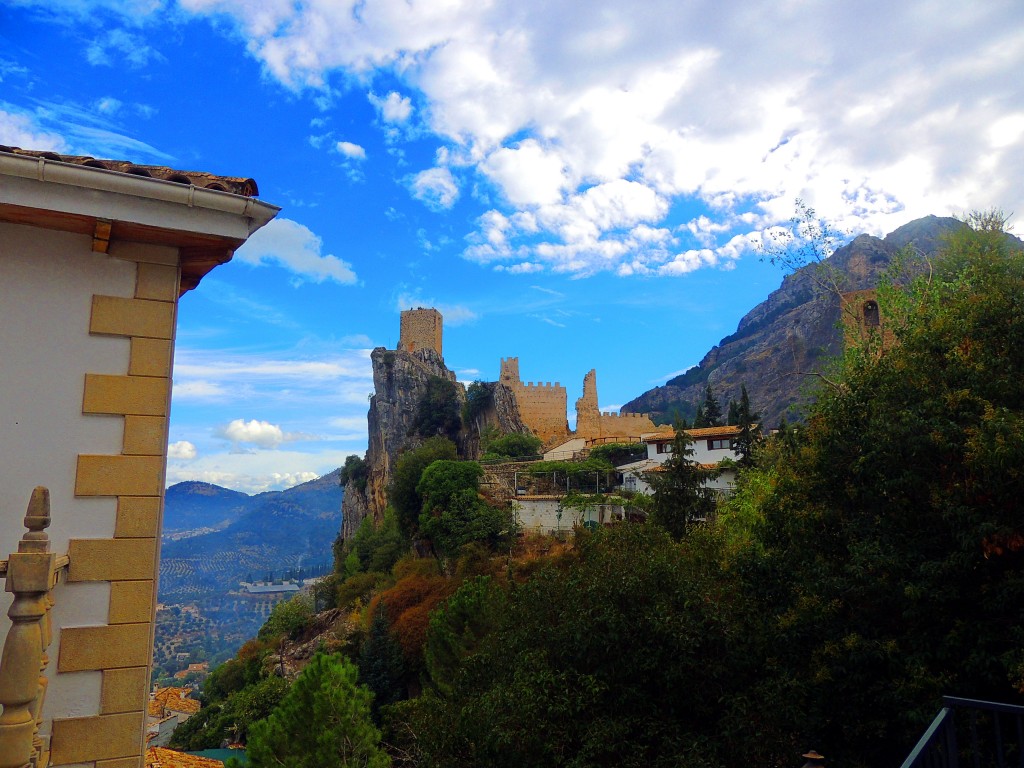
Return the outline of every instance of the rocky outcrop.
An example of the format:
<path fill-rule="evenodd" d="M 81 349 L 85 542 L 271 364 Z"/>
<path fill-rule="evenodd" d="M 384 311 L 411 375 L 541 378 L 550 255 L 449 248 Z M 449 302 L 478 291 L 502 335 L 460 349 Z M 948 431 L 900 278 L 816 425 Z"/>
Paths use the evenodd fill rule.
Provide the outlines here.
<path fill-rule="evenodd" d="M 375 393 L 371 398 L 368 416 L 369 443 L 366 458 L 368 474 L 365 490 L 347 485 L 342 507 L 343 517 L 342 538 L 350 538 L 367 515 L 379 523 L 387 504 L 387 491 L 394 467 L 400 454 L 421 444 L 425 438 L 415 433 L 415 426 L 420 407 L 431 378 L 438 377 L 455 383 L 460 406 L 465 400 L 465 390 L 437 352 L 426 347 L 412 352 L 377 348 L 371 354 Z M 460 458 L 473 459 L 480 455 L 480 432 L 491 426 L 500 433 L 529 432 L 520 415 L 513 392 L 501 383 L 484 383 L 489 393 L 488 404 L 474 424 L 464 425 L 454 437 Z"/>
<path fill-rule="evenodd" d="M 379 523 L 386 506 L 386 490 L 391 477 L 391 472 L 400 453 L 422 443 L 423 438 L 413 432 L 420 402 L 424 397 L 431 377 L 437 377 L 456 382 L 455 373 L 447 368 L 438 352 L 428 348 L 411 352 L 381 348 L 372 350 L 371 361 L 375 391 L 371 398 L 368 416 L 369 443 L 367 452 L 368 476 L 364 493 L 347 487 L 343 507 L 342 538 L 352 537 L 364 517 L 370 515 Z M 464 400 L 464 393 L 459 385 L 458 390 Z"/>
<path fill-rule="evenodd" d="M 741 319 L 736 331 L 707 353 L 696 367 L 624 405 L 623 412 L 648 413 L 670 420 L 674 411 L 691 420 L 708 383 L 724 407 L 732 399 L 739 399 L 741 386 L 746 385 L 753 406 L 759 411 L 764 425 L 774 427 L 784 415 L 791 421 L 800 418 L 799 404 L 807 402 L 806 385 L 842 347 L 839 293 L 872 288 L 900 250 L 908 246 L 927 256 L 937 251 L 945 234 L 964 225 L 956 219 L 928 216 L 901 227 L 882 239 L 863 234 L 835 252 L 825 263 L 807 265 L 784 278 L 781 287 Z"/>

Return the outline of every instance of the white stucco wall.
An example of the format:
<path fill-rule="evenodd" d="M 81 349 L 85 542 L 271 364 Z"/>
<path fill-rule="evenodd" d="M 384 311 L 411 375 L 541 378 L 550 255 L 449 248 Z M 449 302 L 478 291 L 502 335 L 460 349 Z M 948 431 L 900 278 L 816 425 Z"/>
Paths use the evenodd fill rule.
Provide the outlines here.
<path fill-rule="evenodd" d="M 563 509 L 560 521 L 558 517 L 560 497 L 519 497 L 516 501 L 518 508 L 516 512 L 517 522 L 526 533 L 550 533 L 560 531 L 572 531 L 575 526 L 585 521 L 592 521 L 599 524 L 611 522 L 615 519 L 621 519 L 623 514 L 621 507 L 610 505 L 599 505 L 583 512 L 569 508 Z"/>
<path fill-rule="evenodd" d="M 78 454 L 120 454 L 122 447 L 123 417 L 81 414 L 85 373 L 127 374 L 130 341 L 125 338 L 88 335 L 93 294 L 132 297 L 135 285 L 136 264 L 91 252 L 92 237 L 0 222 L 0 481 L 0 548 L 4 557 L 15 549 L 24 530 L 22 522 L 33 487 L 41 484 L 50 488 L 52 523 L 48 531 L 54 552 L 66 552 L 70 538 L 112 538 L 116 511 L 115 498 L 75 498 L 74 489 Z M 50 646 L 50 686 L 47 696 L 46 718 L 95 715 L 99 710 L 100 672 L 55 675 L 60 640 Z M 60 584 L 56 593 L 55 626 L 104 625 L 107 621 L 109 583 Z M 11 595 L 0 595 L 0 640 L 6 636 Z"/>

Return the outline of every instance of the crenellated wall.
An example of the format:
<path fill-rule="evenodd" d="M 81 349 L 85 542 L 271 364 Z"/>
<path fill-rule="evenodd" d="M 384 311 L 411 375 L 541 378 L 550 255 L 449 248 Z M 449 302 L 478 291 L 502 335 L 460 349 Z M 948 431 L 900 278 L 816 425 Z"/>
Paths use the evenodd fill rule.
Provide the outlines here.
<path fill-rule="evenodd" d="M 546 443 L 555 438 L 566 437 L 569 433 L 567 418 L 567 389 L 558 383 L 524 383 L 520 379 L 518 358 L 501 358 L 500 381 L 514 393 L 522 421 L 539 437 Z"/>

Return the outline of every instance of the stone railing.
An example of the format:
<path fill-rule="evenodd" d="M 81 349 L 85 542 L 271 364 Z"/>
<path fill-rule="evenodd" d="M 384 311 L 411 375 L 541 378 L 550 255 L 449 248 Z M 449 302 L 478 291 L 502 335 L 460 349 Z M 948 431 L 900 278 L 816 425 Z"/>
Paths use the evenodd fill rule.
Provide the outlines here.
<path fill-rule="evenodd" d="M 50 525 L 49 490 L 38 486 L 32 493 L 24 523 L 27 530 L 18 545 L 18 551 L 0 563 L 0 576 L 6 577 L 6 590 L 15 596 L 8 613 L 11 622 L 0 659 L 0 768 L 46 768 L 49 764 L 49 739 L 39 733 L 47 684 L 45 671 L 49 661 L 47 650 L 52 639 L 50 612 L 54 604 L 52 591 L 69 564 L 69 556 L 52 553 L 45 529 Z"/>

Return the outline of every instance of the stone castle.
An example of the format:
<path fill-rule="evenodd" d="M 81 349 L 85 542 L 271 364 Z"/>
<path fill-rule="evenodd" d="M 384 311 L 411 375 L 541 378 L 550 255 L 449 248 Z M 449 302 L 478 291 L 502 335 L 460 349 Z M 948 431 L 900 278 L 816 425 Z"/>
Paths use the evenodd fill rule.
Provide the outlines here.
<path fill-rule="evenodd" d="M 656 427 L 646 414 L 600 412 L 596 382 L 596 370 L 592 369 L 586 374 L 583 384 L 583 395 L 576 402 L 577 423 L 575 433 L 569 430 L 567 418 L 568 397 L 566 388 L 559 383 L 523 382 L 520 377 L 518 357 L 501 358 L 499 381 L 513 393 L 523 422 L 548 445 L 572 436 L 592 441 L 614 438 L 637 438 L 643 433 L 656 431 Z M 434 308 L 417 308 L 401 312 L 399 350 L 411 352 L 429 348 L 442 355 L 442 315 Z"/>

